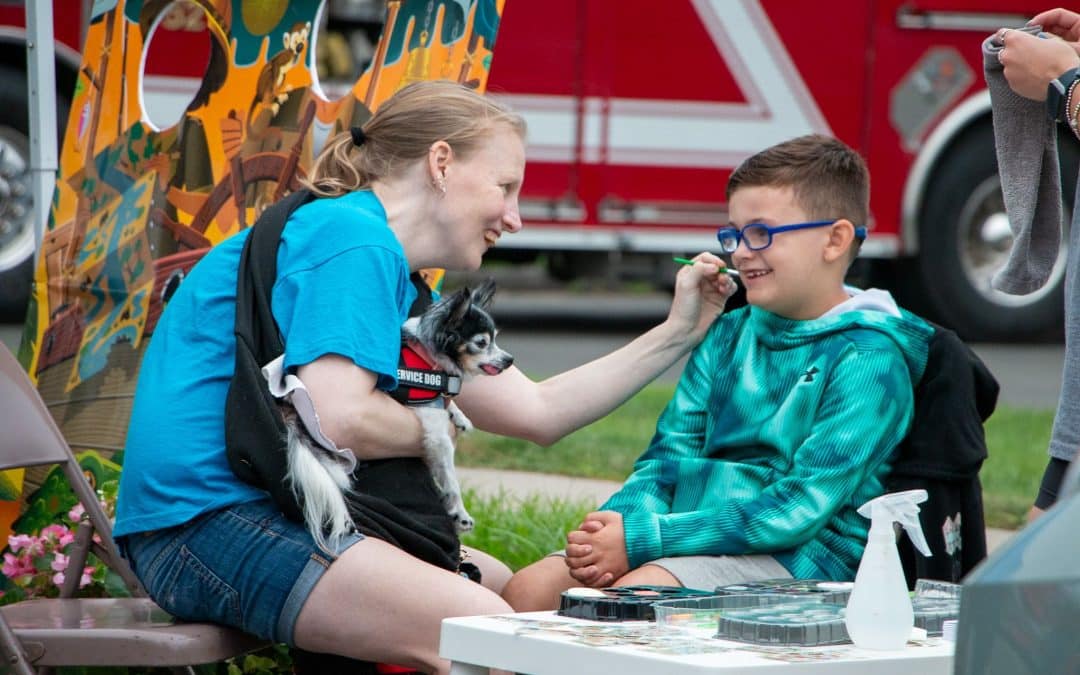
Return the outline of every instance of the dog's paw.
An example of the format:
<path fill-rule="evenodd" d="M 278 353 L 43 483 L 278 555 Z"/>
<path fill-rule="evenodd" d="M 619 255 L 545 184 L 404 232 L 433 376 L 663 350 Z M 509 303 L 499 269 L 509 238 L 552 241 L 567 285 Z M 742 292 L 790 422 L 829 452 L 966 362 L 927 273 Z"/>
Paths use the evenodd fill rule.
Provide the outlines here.
<path fill-rule="evenodd" d="M 460 432 L 468 432 L 473 429 L 473 425 L 466 415 L 451 400 L 446 408 L 446 412 L 450 420 Z"/>
<path fill-rule="evenodd" d="M 466 510 L 462 501 L 459 495 L 454 493 L 448 493 L 443 496 L 442 502 L 447 513 L 452 519 L 455 529 L 459 534 L 470 531 L 474 528 L 475 522 Z"/>
<path fill-rule="evenodd" d="M 455 408 L 449 411 L 450 419 L 458 430 L 463 433 L 472 431 L 474 428 L 469 418 Z"/>
<path fill-rule="evenodd" d="M 462 508 L 460 511 L 450 514 L 453 520 L 455 529 L 458 534 L 468 532 L 474 529 L 475 523 L 469 514 Z"/>

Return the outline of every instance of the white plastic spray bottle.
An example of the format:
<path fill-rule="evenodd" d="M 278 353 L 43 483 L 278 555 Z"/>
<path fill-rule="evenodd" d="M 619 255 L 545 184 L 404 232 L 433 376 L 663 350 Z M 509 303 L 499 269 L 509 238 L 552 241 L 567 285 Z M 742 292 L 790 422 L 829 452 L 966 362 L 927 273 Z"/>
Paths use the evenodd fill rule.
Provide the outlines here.
<path fill-rule="evenodd" d="M 916 548 L 925 556 L 930 556 L 931 552 L 925 540 L 918 517 L 920 503 L 928 498 L 926 490 L 918 489 L 882 495 L 864 504 L 857 510 L 860 514 L 871 519 L 867 545 L 864 551 L 845 613 L 845 624 L 849 635 L 856 647 L 877 650 L 898 650 L 903 648 L 910 636 L 914 623 L 914 614 L 898 552 L 893 522 L 898 522 L 903 526 Z"/>

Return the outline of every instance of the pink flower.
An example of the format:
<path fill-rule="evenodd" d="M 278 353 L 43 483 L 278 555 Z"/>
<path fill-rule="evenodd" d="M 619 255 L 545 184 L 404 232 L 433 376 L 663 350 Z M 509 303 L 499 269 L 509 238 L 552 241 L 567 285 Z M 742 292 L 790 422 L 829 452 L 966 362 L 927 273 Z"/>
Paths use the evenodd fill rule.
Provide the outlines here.
<path fill-rule="evenodd" d="M 86 566 L 80 579 L 79 588 L 83 588 L 87 586 L 92 583 L 92 578 L 91 576 L 94 570 L 93 566 Z"/>
<path fill-rule="evenodd" d="M 52 578 L 53 584 L 60 588 L 63 585 L 65 578 L 64 572 L 57 572 Z"/>
<path fill-rule="evenodd" d="M 67 527 L 57 524 L 51 524 L 42 529 L 41 534 L 43 538 L 47 538 L 55 540 L 61 549 L 74 541 L 74 535 Z"/>
<path fill-rule="evenodd" d="M 18 535 L 9 535 L 8 540 L 8 544 L 12 551 L 17 553 L 21 550 L 26 550 L 29 555 L 40 555 L 43 551 L 43 546 L 40 538 L 29 535 L 20 534 Z"/>
<path fill-rule="evenodd" d="M 69 562 L 68 556 L 58 552 L 51 563 L 50 566 L 54 571 L 63 572 L 67 569 Z"/>
<path fill-rule="evenodd" d="M 32 575 L 36 571 L 33 564 L 28 557 L 18 557 L 7 552 L 3 557 L 2 573 L 10 579 L 14 579 L 26 575 Z"/>
<path fill-rule="evenodd" d="M 81 520 L 85 512 L 84 506 L 80 503 L 77 503 L 68 513 L 68 517 L 72 522 L 77 523 Z"/>

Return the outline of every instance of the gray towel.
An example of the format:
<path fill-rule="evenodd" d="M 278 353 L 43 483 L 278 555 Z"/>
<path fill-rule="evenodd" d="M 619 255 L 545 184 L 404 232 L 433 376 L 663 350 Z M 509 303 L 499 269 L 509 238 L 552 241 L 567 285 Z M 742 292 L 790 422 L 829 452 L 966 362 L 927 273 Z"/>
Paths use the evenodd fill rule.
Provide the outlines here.
<path fill-rule="evenodd" d="M 1003 269 L 994 276 L 991 283 L 994 288 L 1015 295 L 1027 294 L 1037 290 L 1045 284 L 1058 257 L 1062 228 L 1060 173 L 1056 140 L 1056 124 L 1046 114 L 1045 103 L 1024 98 L 1010 89 L 997 56 L 1002 47 L 995 34 L 983 42 L 984 72 L 991 98 L 996 152 L 1005 206 L 1014 240 L 1010 254 Z"/>

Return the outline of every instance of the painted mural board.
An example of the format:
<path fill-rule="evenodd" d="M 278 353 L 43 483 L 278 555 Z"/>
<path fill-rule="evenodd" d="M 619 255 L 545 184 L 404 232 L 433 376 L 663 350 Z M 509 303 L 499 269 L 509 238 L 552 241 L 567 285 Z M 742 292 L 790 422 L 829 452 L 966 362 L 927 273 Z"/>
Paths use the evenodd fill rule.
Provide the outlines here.
<path fill-rule="evenodd" d="M 319 0 L 182 0 L 180 7 L 188 16 L 201 13 L 209 36 L 207 67 L 202 85 L 177 123 L 161 129 L 146 120 L 141 93 L 145 52 L 156 28 L 179 7 L 170 0 L 103 0 L 94 3 L 80 72 L 63 141 L 56 187 L 18 356 L 89 475 L 98 483 L 117 478 L 140 359 L 163 308 L 193 265 L 214 245 L 254 223 L 262 209 L 295 188 L 328 137 L 366 120 L 382 101 L 410 82 L 432 79 L 456 80 L 481 91 L 485 88 L 504 0 L 387 0 L 386 23 L 371 64 L 343 97 L 329 101 L 314 76 L 314 41 L 320 8 Z M 30 532 L 70 506 L 71 498 L 58 492 L 46 469 L 0 473 L 0 529 Z"/>

